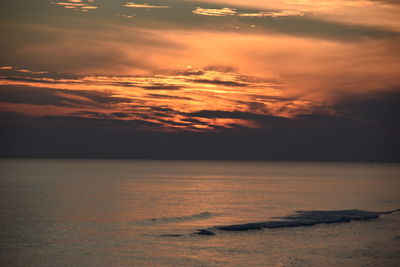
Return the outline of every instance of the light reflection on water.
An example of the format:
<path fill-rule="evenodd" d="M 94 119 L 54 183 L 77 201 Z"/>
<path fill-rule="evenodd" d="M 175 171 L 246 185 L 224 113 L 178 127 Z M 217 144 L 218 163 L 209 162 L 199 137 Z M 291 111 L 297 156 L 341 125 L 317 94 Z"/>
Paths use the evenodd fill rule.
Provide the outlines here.
<path fill-rule="evenodd" d="M 309 264 L 357 264 L 372 260 L 363 254 L 374 255 L 375 263 L 386 256 L 389 265 L 399 260 L 399 244 L 398 215 L 394 214 L 373 222 L 362 222 L 330 226 L 325 225 L 306 228 L 273 230 L 241 233 L 224 233 L 211 237 L 203 237 L 191 235 L 196 229 L 219 225 L 264 221 L 276 216 L 284 216 L 296 210 L 321 210 L 358 209 L 382 211 L 400 208 L 400 165 L 391 164 L 227 162 L 187 161 L 83 160 L 1 160 L 1 185 L 0 189 L 2 265 L 52 265 L 65 266 L 100 265 L 107 266 L 124 265 L 173 266 L 177 265 L 208 266 L 235 266 L 268 265 L 303 266 Z M 162 234 L 183 234 L 179 237 L 166 237 Z M 380 248 L 371 248 L 374 242 L 380 244 Z M 360 245 L 359 250 L 354 250 L 354 245 Z"/>

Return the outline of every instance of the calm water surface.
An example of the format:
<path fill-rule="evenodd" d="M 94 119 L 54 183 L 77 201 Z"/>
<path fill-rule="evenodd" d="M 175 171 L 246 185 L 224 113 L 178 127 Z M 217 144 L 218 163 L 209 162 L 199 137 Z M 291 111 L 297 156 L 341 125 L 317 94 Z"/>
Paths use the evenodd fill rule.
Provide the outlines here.
<path fill-rule="evenodd" d="M 400 266 L 400 213 L 381 216 L 378 220 L 282 229 L 268 229 L 244 232 L 219 232 L 214 236 L 200 236 L 192 234 L 196 229 L 222 225 L 270 220 L 274 217 L 287 215 L 298 210 L 325 210 L 356 209 L 383 211 L 400 208 L 400 164 L 297 163 L 175 161 L 94 160 L 0 160 L 0 224 L 1 266 Z M 176 238 L 165 234 L 180 234 Z"/>

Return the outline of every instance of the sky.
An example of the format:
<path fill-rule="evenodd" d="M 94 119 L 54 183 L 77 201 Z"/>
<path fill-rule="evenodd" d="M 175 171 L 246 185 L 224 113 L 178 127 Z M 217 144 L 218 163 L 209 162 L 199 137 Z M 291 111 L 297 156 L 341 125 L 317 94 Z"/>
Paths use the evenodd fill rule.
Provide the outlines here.
<path fill-rule="evenodd" d="M 162 159 L 312 160 L 317 161 L 399 161 L 400 135 L 399 119 L 400 89 L 400 2 L 396 0 L 205 0 L 201 1 L 181 0 L 135 1 L 103 0 L 3 0 L 0 12 L 0 30 L 3 37 L 0 43 L 0 141 L 2 148 L 1 157 L 147 158 Z"/>

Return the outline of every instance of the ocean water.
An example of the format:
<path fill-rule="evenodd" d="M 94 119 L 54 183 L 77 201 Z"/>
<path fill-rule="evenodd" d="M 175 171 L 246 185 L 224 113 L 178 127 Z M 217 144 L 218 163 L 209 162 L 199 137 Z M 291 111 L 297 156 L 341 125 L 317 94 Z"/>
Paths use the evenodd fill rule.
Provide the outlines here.
<path fill-rule="evenodd" d="M 217 226 L 267 221 L 291 214 L 296 211 L 337 210 L 357 209 L 371 211 L 386 211 L 400 208 L 400 164 L 259 162 L 107 160 L 0 160 L 0 242 L 0 266 L 400 266 L 400 212 L 386 214 L 377 219 L 344 223 L 235 232 L 216 230 L 214 236 L 193 235 L 198 229 L 211 228 Z"/>

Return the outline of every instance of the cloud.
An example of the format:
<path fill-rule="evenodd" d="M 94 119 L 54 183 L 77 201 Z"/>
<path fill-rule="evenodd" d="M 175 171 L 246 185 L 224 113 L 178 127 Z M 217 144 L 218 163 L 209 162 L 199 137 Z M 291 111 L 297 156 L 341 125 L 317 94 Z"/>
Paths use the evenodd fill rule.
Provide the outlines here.
<path fill-rule="evenodd" d="M 32 24 L 21 24 L 17 28 L 16 24 L 8 24 L 0 29 L 2 34 L 12 34 L 13 38 L 9 38 L 1 44 L 1 50 L 0 59 L 4 62 L 9 62 L 13 65 L 26 66 L 34 66 L 34 69 L 73 73 L 79 72 L 94 73 L 108 73 L 111 69 L 116 73 L 147 73 L 156 70 L 160 67 L 155 60 L 149 60 L 150 56 L 165 51 L 171 56 L 183 47 L 175 41 L 160 37 L 159 33 L 111 23 L 107 24 L 99 23 L 88 16 L 88 18 L 82 18 L 85 26 L 77 27 L 75 19 L 71 22 L 65 20 L 67 27 L 55 24 L 42 25 Z M 45 59 L 42 54 L 48 55 Z"/>
<path fill-rule="evenodd" d="M 84 117 L 88 116 L 92 118 L 96 118 L 103 119 L 111 118 L 113 117 L 106 113 L 105 113 L 90 111 L 78 111 L 80 112 L 76 112 L 70 113 L 70 115 L 75 116 L 75 115 L 79 116 L 79 117 L 83 115 Z"/>
<path fill-rule="evenodd" d="M 161 123 L 146 122 L 139 120 L 129 120 L 123 121 L 103 117 L 107 114 L 95 113 L 91 114 L 92 118 L 69 116 L 24 117 L 18 114 L 8 113 L 0 113 L 1 156 L 48 157 L 86 157 L 176 159 L 294 160 L 335 161 L 387 161 L 396 162 L 400 160 L 397 153 L 400 146 L 400 131 L 397 116 L 400 99 L 396 91 L 383 95 L 369 95 L 362 99 L 349 99 L 340 105 L 350 116 L 322 114 L 303 115 L 291 120 L 272 116 L 262 116 L 238 112 L 202 111 L 192 115 L 207 117 L 209 119 L 250 118 L 264 124 L 264 128 L 243 128 L 242 124 L 231 123 L 225 127 L 213 126 L 214 131 L 199 132 L 193 131 L 169 131 L 162 125 L 171 124 L 185 129 L 199 123 L 208 128 L 210 123 L 202 121 L 202 117 L 185 118 L 182 122 L 171 121 L 168 117 Z M 372 120 L 368 118 L 374 113 L 368 110 L 368 105 L 372 105 L 376 115 Z"/>
<path fill-rule="evenodd" d="M 245 86 L 248 84 L 233 81 L 229 81 L 213 80 L 200 79 L 198 80 L 193 80 L 193 82 L 200 83 L 211 84 L 220 85 L 231 86 L 235 86 L 242 87 L 240 86 Z"/>
<path fill-rule="evenodd" d="M 45 71 L 34 71 L 26 69 L 18 69 L 15 71 L 25 73 L 40 74 L 45 74 L 49 72 Z"/>
<path fill-rule="evenodd" d="M 35 88 L 35 89 L 19 87 L 9 86 L 0 86 L 0 102 L 17 103 L 24 103 L 40 105 L 59 105 L 63 106 L 68 105 L 63 101 L 68 100 L 63 97 L 56 94 L 53 90 L 45 88 Z"/>
<path fill-rule="evenodd" d="M 198 7 L 196 9 L 192 11 L 192 13 L 200 15 L 211 16 L 231 16 L 236 14 L 237 13 L 235 10 L 235 9 L 228 8 L 214 9 L 205 9 Z"/>
<path fill-rule="evenodd" d="M 203 118 L 214 119 L 218 118 L 235 119 L 239 119 L 256 121 L 260 125 L 271 127 L 271 123 L 275 127 L 281 127 L 291 121 L 286 118 L 273 116 L 266 114 L 258 114 L 250 112 L 232 111 L 207 110 L 206 110 L 195 112 L 188 114 L 190 117 L 199 118 Z"/>
<path fill-rule="evenodd" d="M 132 114 L 121 112 L 114 112 L 110 114 L 113 116 L 119 118 L 126 118 L 131 117 Z"/>
<path fill-rule="evenodd" d="M 149 97 L 156 98 L 172 99 L 189 100 L 194 100 L 193 98 L 177 96 L 170 95 L 154 94 L 148 94 Z"/>
<path fill-rule="evenodd" d="M 1 77 L 0 75 L 0 80 L 5 80 L 19 82 L 39 83 L 41 83 L 39 84 L 46 83 L 55 84 L 59 82 L 55 80 L 50 78 L 51 79 L 41 78 L 27 77 L 9 76 L 5 76 Z M 47 72 L 42 72 L 45 73 Z"/>
<path fill-rule="evenodd" d="M 106 105 L 110 105 L 122 103 L 129 103 L 133 100 L 129 98 L 117 97 L 113 96 L 105 92 L 78 90 L 66 90 L 37 87 L 27 87 L 4 85 L 0 87 L 0 102 L 15 103 L 20 103 L 38 105 L 68 106 L 92 106 L 100 108 Z"/>
<path fill-rule="evenodd" d="M 235 9 L 224 7 L 226 8 L 214 9 L 206 9 L 198 7 L 196 9 L 192 11 L 192 13 L 200 15 L 221 17 L 226 16 L 252 17 L 269 17 L 276 18 L 292 16 L 304 16 L 305 12 L 293 10 L 266 11 L 262 11 L 249 13 L 246 13 L 242 11 L 238 11 Z"/>
<path fill-rule="evenodd" d="M 374 92 L 372 93 L 360 95 L 353 95 L 350 93 L 344 94 L 339 102 L 335 104 L 332 108 L 338 112 L 343 117 L 350 118 L 361 121 L 367 124 L 375 125 L 373 130 L 381 130 L 390 135 L 400 135 L 400 117 L 394 114 L 400 114 L 400 91 L 396 88 L 393 90 L 381 93 Z"/>
<path fill-rule="evenodd" d="M 55 5 L 61 6 L 67 9 L 72 9 L 77 11 L 86 12 L 89 10 L 93 10 L 99 8 L 96 6 L 90 5 L 95 1 L 93 0 L 67 0 L 63 2 L 50 2 Z"/>
<path fill-rule="evenodd" d="M 304 12 L 298 11 L 283 10 L 279 11 L 263 11 L 256 13 L 242 13 L 238 14 L 238 16 L 243 17 L 268 17 L 277 18 L 291 16 L 304 16 L 305 14 Z"/>
<path fill-rule="evenodd" d="M 189 122 L 193 124 L 208 125 L 208 123 L 204 121 L 199 120 L 194 118 L 184 118 L 186 119 L 182 119 L 182 121 Z"/>
<path fill-rule="evenodd" d="M 127 15 L 118 13 L 117 15 L 124 18 L 131 19 L 135 16 L 133 15 Z"/>
<path fill-rule="evenodd" d="M 148 9 L 155 8 L 169 8 L 169 6 L 167 6 L 151 5 L 146 3 L 144 4 L 136 4 L 132 2 L 129 2 L 123 5 L 123 6 L 127 7 L 136 8 L 144 8 Z"/>
<path fill-rule="evenodd" d="M 12 66 L 2 66 L 1 65 L 0 70 L 11 70 L 15 68 Z"/>
<path fill-rule="evenodd" d="M 150 90 L 180 90 L 181 88 L 181 86 L 171 85 L 149 85 L 151 86 L 146 86 L 142 87 L 143 89 Z"/>

